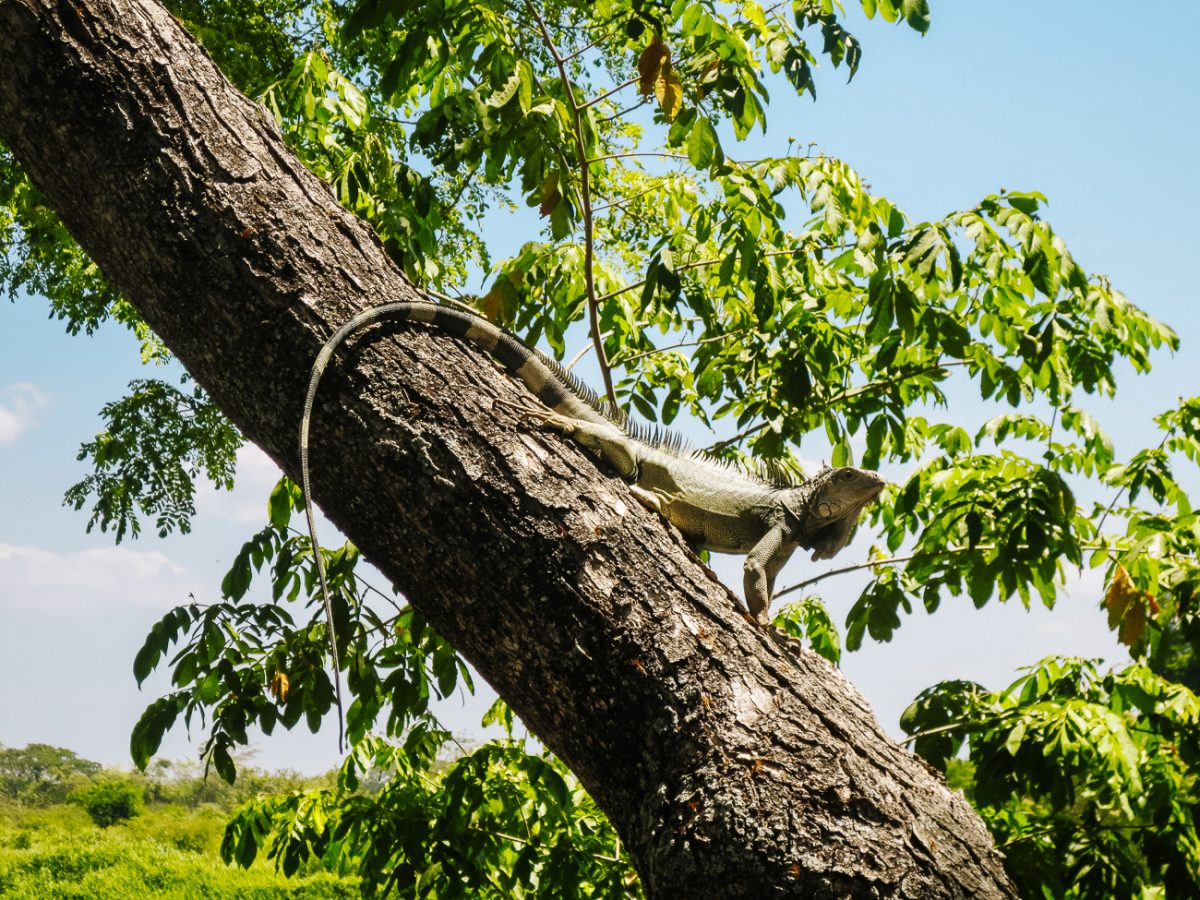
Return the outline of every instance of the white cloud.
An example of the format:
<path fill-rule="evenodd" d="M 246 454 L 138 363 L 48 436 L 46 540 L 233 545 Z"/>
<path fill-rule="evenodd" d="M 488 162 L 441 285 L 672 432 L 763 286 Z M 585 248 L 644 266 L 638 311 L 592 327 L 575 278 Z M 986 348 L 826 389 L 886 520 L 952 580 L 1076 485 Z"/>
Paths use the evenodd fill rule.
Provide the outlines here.
<path fill-rule="evenodd" d="M 37 412 L 49 404 L 49 398 L 31 383 L 18 382 L 0 390 L 0 445 L 15 441 L 19 435 L 34 424 Z"/>
<path fill-rule="evenodd" d="M 194 579 L 187 570 L 160 552 L 132 550 L 120 547 L 109 547 L 62 553 L 28 545 L 0 544 L 0 610 L 35 609 L 44 612 L 59 612 L 136 607 L 166 609 L 186 602 Z"/>

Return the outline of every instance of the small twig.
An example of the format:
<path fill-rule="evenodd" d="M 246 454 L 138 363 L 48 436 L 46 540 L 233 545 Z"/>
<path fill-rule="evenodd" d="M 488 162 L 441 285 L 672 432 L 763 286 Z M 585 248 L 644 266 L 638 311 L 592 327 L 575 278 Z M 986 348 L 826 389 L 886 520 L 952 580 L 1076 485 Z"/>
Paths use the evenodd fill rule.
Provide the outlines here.
<path fill-rule="evenodd" d="M 731 332 L 700 339 L 678 343 L 667 347 L 657 348 L 641 352 L 625 357 L 619 356 L 612 361 L 614 367 L 621 366 L 645 357 L 668 352 L 678 349 L 723 341 L 737 334 L 739 332 Z"/>
<path fill-rule="evenodd" d="M 578 107 L 579 110 L 583 110 L 601 102 L 616 93 L 633 84 L 640 79 L 636 77 L 630 79 L 623 83 L 614 87 L 605 93 L 585 102 Z"/>
<path fill-rule="evenodd" d="M 537 842 L 531 839 L 527 839 L 508 834 L 504 832 L 488 830 L 473 824 L 468 826 L 469 829 L 479 833 L 506 840 L 522 845 L 531 845 L 536 846 Z M 587 855 L 599 861 L 611 863 L 621 863 L 619 856 L 615 858 L 592 852 L 585 852 Z"/>
<path fill-rule="evenodd" d="M 914 734 L 899 742 L 901 746 L 907 745 L 925 737 L 982 724 L 981 722 L 955 722 L 944 725 L 928 729 Z"/>
<path fill-rule="evenodd" d="M 636 103 L 617 112 L 609 116 L 599 118 L 597 121 L 601 123 L 606 123 L 622 117 L 629 113 L 634 111 L 645 105 L 649 102 L 648 98 L 643 98 Z"/>
<path fill-rule="evenodd" d="M 610 154 L 588 159 L 586 161 L 589 165 L 600 162 L 616 159 L 620 159 L 638 157 L 650 157 L 685 161 L 690 159 L 685 155 L 648 151 L 629 151 L 621 153 Z"/>
<path fill-rule="evenodd" d="M 710 454 L 715 454 L 726 448 L 735 444 L 739 443 L 746 438 L 754 435 L 767 428 L 769 423 L 765 421 L 752 426 L 750 426 L 729 438 L 718 441 L 706 448 L 703 452 Z"/>
<path fill-rule="evenodd" d="M 924 551 L 902 556 L 885 558 L 847 566 L 825 572 L 777 592 L 773 595 L 777 598 L 784 595 L 804 588 L 830 577 L 864 569 L 887 565 L 893 565 L 910 561 L 915 559 L 951 555 L 978 550 L 996 550 L 995 545 L 989 545 L 980 544 L 974 546 L 950 548 L 937 551 Z"/>
<path fill-rule="evenodd" d="M 971 361 L 965 360 L 953 360 L 948 362 L 937 362 L 919 370 L 889 379 L 869 383 L 837 395 L 824 402 L 825 406 L 843 402 L 871 391 L 886 387 L 942 369 L 966 365 Z"/>
<path fill-rule="evenodd" d="M 606 40 L 619 30 L 621 26 L 619 25 L 614 27 L 604 34 L 578 50 L 574 51 L 563 58 L 563 62 L 569 62 L 579 56 Z"/>
<path fill-rule="evenodd" d="M 1126 490 L 1127 485 L 1122 485 L 1107 508 L 1096 526 L 1096 533 L 1099 535 L 1106 520 L 1115 507 L 1120 498 Z M 1169 430 L 1156 449 L 1157 451 L 1162 449 L 1171 436 L 1171 431 Z"/>
<path fill-rule="evenodd" d="M 701 260 L 697 260 L 676 266 L 673 270 L 677 272 L 708 266 L 717 265 L 724 262 L 724 258 L 709 258 Z M 598 298 L 601 302 L 644 286 L 647 280 L 643 279 L 605 294 Z M 790 255 L 803 251 L 803 246 L 785 250 L 769 251 L 759 254 L 763 257 L 770 257 Z"/>
<path fill-rule="evenodd" d="M 593 207 L 593 215 L 599 214 L 615 207 L 623 207 L 634 201 L 659 190 L 660 186 L 656 185 L 629 197 L 625 197 L 597 207 Z M 653 177 L 668 177 L 666 176 L 650 176 Z"/>
<path fill-rule="evenodd" d="M 584 345 L 577 353 L 567 364 L 563 366 L 564 371 L 569 373 L 574 366 L 593 348 L 593 344 L 589 343 L 585 343 Z M 606 339 L 612 335 L 613 331 L 606 331 L 601 336 L 602 340 Z M 615 366 L 618 363 L 611 363 Z"/>

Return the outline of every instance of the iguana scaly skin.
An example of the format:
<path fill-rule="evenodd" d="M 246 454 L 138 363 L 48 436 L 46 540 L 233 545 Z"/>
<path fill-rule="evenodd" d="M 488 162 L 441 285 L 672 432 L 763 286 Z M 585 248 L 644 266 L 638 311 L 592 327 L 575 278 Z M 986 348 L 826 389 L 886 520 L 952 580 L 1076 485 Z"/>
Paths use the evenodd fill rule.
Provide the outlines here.
<path fill-rule="evenodd" d="M 337 347 L 352 333 L 382 320 L 423 322 L 479 346 L 524 383 L 544 407 L 528 401 L 519 410 L 594 452 L 631 483 L 631 490 L 642 503 L 664 515 L 693 545 L 719 553 L 745 553 L 744 584 L 746 602 L 756 621 L 765 624 L 776 575 L 798 546 L 812 551 L 812 560 L 829 559 L 849 542 L 863 507 L 877 497 L 886 483 L 877 473 L 851 467 L 825 468 L 806 482 L 755 474 L 702 455 L 682 452 L 677 438 L 633 427 L 560 366 L 509 333 L 472 314 L 430 302 L 403 301 L 377 306 L 350 319 L 325 343 L 313 366 L 300 429 L 301 484 L 328 622 L 336 674 L 338 662 L 326 576 L 317 543 L 309 483 L 308 436 L 314 398 L 323 373 Z"/>

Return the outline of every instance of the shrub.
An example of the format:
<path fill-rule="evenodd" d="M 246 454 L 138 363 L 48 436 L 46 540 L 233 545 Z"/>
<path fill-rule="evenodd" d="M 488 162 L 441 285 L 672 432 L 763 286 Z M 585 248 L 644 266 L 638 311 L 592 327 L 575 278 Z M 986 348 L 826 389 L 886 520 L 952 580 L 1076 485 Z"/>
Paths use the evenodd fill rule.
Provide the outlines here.
<path fill-rule="evenodd" d="M 116 779 L 102 779 L 80 787 L 71 792 L 69 799 L 83 807 L 97 826 L 108 827 L 119 821 L 127 820 L 141 814 L 143 807 L 142 789 L 126 780 Z"/>

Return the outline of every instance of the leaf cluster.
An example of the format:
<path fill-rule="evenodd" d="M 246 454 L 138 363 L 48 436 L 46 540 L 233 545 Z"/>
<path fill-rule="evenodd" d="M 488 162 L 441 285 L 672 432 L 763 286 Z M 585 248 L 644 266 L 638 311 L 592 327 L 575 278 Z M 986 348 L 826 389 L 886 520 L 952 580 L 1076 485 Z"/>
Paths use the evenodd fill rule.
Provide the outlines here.
<path fill-rule="evenodd" d="M 957 753 L 967 748 L 973 768 L 967 783 L 968 794 L 1006 854 L 1006 867 L 1025 896 L 1081 897 L 1184 896 L 1193 891 L 1200 865 L 1200 836 L 1197 832 L 1197 765 L 1200 760 L 1200 699 L 1190 690 L 1139 664 L 1103 674 L 1092 660 L 1048 658 L 1031 667 L 1007 689 L 993 693 L 966 682 L 945 682 L 923 692 L 903 716 L 901 725 L 914 739 L 916 752 L 943 769 Z"/>
<path fill-rule="evenodd" d="M 136 537 L 141 531 L 140 515 L 152 515 L 160 538 L 175 530 L 188 533 L 194 508 L 195 480 L 202 473 L 218 487 L 232 490 L 237 451 L 244 439 L 197 385 L 187 392 L 158 379 L 143 379 L 132 382 L 128 396 L 105 405 L 101 411 L 107 429 L 82 446 L 76 458 L 91 461 L 94 471 L 66 491 L 64 502 L 79 510 L 95 497 L 86 530 L 98 524 L 102 532 L 113 528 L 117 543 L 128 533 Z"/>
<path fill-rule="evenodd" d="M 619 859 L 615 832 L 563 765 L 551 757 L 528 754 L 516 740 L 493 741 L 464 754 L 437 772 L 431 765 L 446 736 L 415 727 L 400 744 L 373 737 L 361 741 L 344 762 L 336 788 L 265 797 L 245 803 L 228 826 L 221 852 L 226 859 L 248 867 L 262 851 L 287 875 L 298 870 L 306 858 L 316 858 L 332 869 L 359 872 L 368 895 L 507 898 L 542 895 L 548 889 L 564 897 L 631 897 L 640 894 L 631 867 Z M 381 771 L 388 776 L 377 792 L 363 792 L 363 776 Z"/>
<path fill-rule="evenodd" d="M 326 631 L 310 541 L 289 528 L 291 516 L 301 505 L 299 489 L 285 478 L 273 490 L 268 509 L 270 523 L 245 543 L 222 582 L 222 602 L 210 604 L 190 603 L 171 610 L 152 628 L 134 662 L 134 673 L 141 684 L 158 665 L 169 664 L 174 691 L 150 704 L 133 731 L 130 750 L 137 766 L 144 768 L 180 715 L 189 727 L 194 717 L 211 726 L 202 756 L 230 784 L 236 777 L 235 749 L 248 743 L 251 725 L 270 735 L 278 724 L 290 730 L 302 721 L 315 733 L 335 702 L 334 685 L 325 667 Z M 357 580 L 358 551 L 349 543 L 339 550 L 325 553 L 339 654 L 354 700 L 347 712 L 348 735 L 353 744 L 379 724 L 389 733 L 401 733 L 410 723 L 427 720 L 431 698 L 449 696 L 462 684 L 470 686 L 470 673 L 450 647 L 409 607 L 395 607 L 385 619 L 363 600 L 368 588 Z M 254 602 L 247 597 L 257 573 L 269 575 L 271 603 Z"/>

